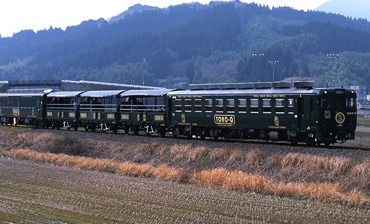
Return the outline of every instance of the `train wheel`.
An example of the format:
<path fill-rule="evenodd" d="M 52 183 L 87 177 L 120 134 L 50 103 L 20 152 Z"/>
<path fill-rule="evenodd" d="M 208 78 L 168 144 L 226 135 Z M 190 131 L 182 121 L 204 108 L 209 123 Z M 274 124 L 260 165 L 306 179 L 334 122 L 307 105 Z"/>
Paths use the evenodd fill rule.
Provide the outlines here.
<path fill-rule="evenodd" d="M 118 132 L 118 127 L 116 126 L 114 126 L 112 131 L 113 131 L 114 134 L 117 134 Z"/>
<path fill-rule="evenodd" d="M 316 145 L 315 139 L 313 138 L 308 138 L 306 141 L 306 145 L 310 147 L 312 147 Z"/>
<path fill-rule="evenodd" d="M 298 143 L 297 139 L 294 137 L 295 138 L 291 137 L 290 141 L 291 145 L 296 146 Z"/>
<path fill-rule="evenodd" d="M 160 137 L 164 138 L 166 134 L 166 130 L 164 129 L 160 129 L 159 131 Z"/>
<path fill-rule="evenodd" d="M 128 126 L 124 126 L 124 134 L 128 135 L 129 134 L 130 128 Z"/>
<path fill-rule="evenodd" d="M 205 130 L 202 130 L 200 134 L 200 139 L 205 140 L 206 136 L 206 134 Z"/>
<path fill-rule="evenodd" d="M 219 129 L 211 129 L 210 134 L 210 136 L 214 138 L 216 140 L 220 137 L 220 133 Z"/>
<path fill-rule="evenodd" d="M 324 143 L 325 147 L 329 147 L 330 146 L 330 142 L 326 141 Z"/>
<path fill-rule="evenodd" d="M 180 129 L 176 128 L 172 130 L 173 137 L 176 138 L 177 138 L 179 134 L 179 130 Z"/>
<path fill-rule="evenodd" d="M 139 128 L 134 128 L 133 133 L 134 131 L 134 135 L 138 135 L 139 133 Z"/>

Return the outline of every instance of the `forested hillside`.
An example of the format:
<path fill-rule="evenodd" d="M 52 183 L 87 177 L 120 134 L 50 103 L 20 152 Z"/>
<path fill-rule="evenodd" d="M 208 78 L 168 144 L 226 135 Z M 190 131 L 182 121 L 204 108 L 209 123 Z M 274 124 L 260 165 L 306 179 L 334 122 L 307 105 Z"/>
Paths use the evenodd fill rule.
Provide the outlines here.
<path fill-rule="evenodd" d="M 248 4 L 236 1 L 228 3 L 220 2 L 211 2 L 208 6 L 197 3 L 180 5 L 162 9 L 137 5 L 108 21 L 102 19 L 86 21 L 77 26 L 69 27 L 65 30 L 54 28 L 37 32 L 27 30 L 17 33 L 11 38 L 0 38 L 0 79 L 7 80 L 58 79 L 86 80 L 151 85 L 173 88 L 175 84 L 185 87 L 187 83 L 267 81 L 307 79 L 316 80 L 317 86 L 360 85 L 370 85 L 370 22 L 327 13 L 298 11 L 290 8 L 270 8 L 254 4 Z"/>

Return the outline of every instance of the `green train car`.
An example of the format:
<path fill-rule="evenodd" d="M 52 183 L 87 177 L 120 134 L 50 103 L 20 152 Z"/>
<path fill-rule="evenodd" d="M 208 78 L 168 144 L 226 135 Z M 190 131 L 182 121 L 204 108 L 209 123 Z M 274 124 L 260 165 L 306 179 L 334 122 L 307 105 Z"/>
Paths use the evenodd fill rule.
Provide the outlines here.
<path fill-rule="evenodd" d="M 80 91 L 60 91 L 56 92 L 52 92 L 47 94 L 46 101 L 46 108 L 45 106 L 46 113 L 45 124 L 49 127 L 59 129 L 63 127 L 64 128 L 77 130 L 79 126 L 79 119 L 80 95 L 84 92 Z"/>
<path fill-rule="evenodd" d="M 227 139 L 233 138 L 246 139 L 254 139 L 280 141 L 288 141 L 294 144 L 302 141 L 311 146 L 323 143 L 326 145 L 350 139 L 354 139 L 357 119 L 356 94 L 353 90 L 341 89 L 315 89 L 312 82 L 298 82 L 294 83 L 251 83 L 229 84 L 190 85 L 190 90 L 171 91 L 167 94 L 170 107 L 169 125 L 175 136 L 184 135 L 190 138 L 194 136 L 201 138 L 211 137 L 216 139 L 220 137 Z"/>
<path fill-rule="evenodd" d="M 46 94 L 42 93 L 0 93 L 0 120 L 1 124 L 6 125 L 25 125 L 44 126 L 45 109 L 45 105 Z"/>
<path fill-rule="evenodd" d="M 120 94 L 124 90 L 108 90 L 106 91 L 89 91 L 83 92 L 80 96 L 79 115 L 79 126 L 84 127 L 86 131 L 94 131 L 97 129 L 101 130 L 104 132 L 110 130 L 117 134 L 117 128 L 118 126 L 117 119 L 120 103 Z"/>
<path fill-rule="evenodd" d="M 357 104 L 355 91 L 343 88 L 314 88 L 312 82 L 297 82 L 291 83 L 280 82 L 276 83 L 201 84 L 191 85 L 189 90 L 173 90 L 161 88 L 156 89 L 54 92 L 36 93 L 0 93 L 0 124 L 25 125 L 33 125 L 37 127 L 72 128 L 76 130 L 80 127 L 84 127 L 86 131 L 94 131 L 98 129 L 104 132 L 111 130 L 115 133 L 122 128 L 126 134 L 130 133 L 137 134 L 144 129 L 147 135 L 155 133 L 163 137 L 170 131 L 176 137 L 180 135 L 192 138 L 256 139 L 267 141 L 286 141 L 296 144 L 303 142 L 310 146 L 322 144 L 327 145 L 354 139 L 357 120 Z"/>
<path fill-rule="evenodd" d="M 133 132 L 134 134 L 138 134 L 140 130 L 145 130 L 146 134 L 149 135 L 153 133 L 157 133 L 164 137 L 166 133 L 167 129 L 167 122 L 166 124 L 167 117 L 166 110 L 167 112 L 166 98 L 166 94 L 171 91 L 168 89 L 156 89 L 152 90 L 129 90 L 121 93 L 121 104 L 119 112 L 119 119 L 120 127 L 124 127 L 125 133 Z"/>

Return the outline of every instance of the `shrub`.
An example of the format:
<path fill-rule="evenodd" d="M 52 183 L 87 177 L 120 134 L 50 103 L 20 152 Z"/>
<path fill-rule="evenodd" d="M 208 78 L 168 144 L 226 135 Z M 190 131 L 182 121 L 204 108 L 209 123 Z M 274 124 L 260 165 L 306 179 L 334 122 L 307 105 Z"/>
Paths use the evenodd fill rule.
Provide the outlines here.
<path fill-rule="evenodd" d="M 64 136 L 54 140 L 54 142 L 50 145 L 49 152 L 59 154 L 61 153 L 69 155 L 80 156 L 85 155 L 87 150 L 85 146 L 77 139 L 72 137 Z"/>

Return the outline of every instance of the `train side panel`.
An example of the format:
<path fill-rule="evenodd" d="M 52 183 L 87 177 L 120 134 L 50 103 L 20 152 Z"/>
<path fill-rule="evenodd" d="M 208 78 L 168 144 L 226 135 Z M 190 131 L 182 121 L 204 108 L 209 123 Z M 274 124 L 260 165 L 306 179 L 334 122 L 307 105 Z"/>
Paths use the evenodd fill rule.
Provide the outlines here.
<path fill-rule="evenodd" d="M 86 131 L 94 131 L 97 129 L 104 131 L 112 130 L 116 134 L 118 127 L 117 120 L 120 103 L 120 99 L 119 94 L 124 91 L 120 90 L 113 90 L 109 91 L 88 91 L 81 94 L 81 102 L 79 110 L 79 126 L 84 127 Z"/>
<path fill-rule="evenodd" d="M 47 125 L 58 129 L 62 127 L 69 129 L 73 128 L 74 130 L 78 130 L 79 117 L 80 97 L 81 91 L 73 91 L 69 92 L 65 91 L 66 92 L 53 92 L 48 94 L 46 100 L 46 121 Z"/>
<path fill-rule="evenodd" d="M 2 124 L 11 124 L 18 125 L 16 124 L 32 125 L 39 126 L 44 120 L 45 115 L 44 112 L 45 98 L 45 94 L 34 94 L 12 93 L 7 94 L 3 93 L 5 94 L 0 94 L 0 120 Z"/>
<path fill-rule="evenodd" d="M 291 87 L 263 89 L 254 88 L 250 89 L 202 89 L 173 91 L 168 94 L 168 102 L 170 106 L 168 114 L 168 125 L 175 135 L 184 135 L 190 138 L 195 136 L 201 138 L 211 137 L 216 138 L 222 137 L 227 139 L 232 138 L 288 141 L 294 144 L 304 141 L 307 145 L 312 146 L 323 143 L 327 145 L 346 140 L 354 139 L 356 124 L 356 94 L 353 90 L 332 88 L 322 89 L 315 89 L 311 86 L 300 83 L 295 84 Z"/>
<path fill-rule="evenodd" d="M 131 133 L 138 134 L 141 129 L 145 131 L 148 136 L 153 133 L 157 133 L 164 137 L 168 129 L 166 123 L 167 119 L 168 103 L 166 95 L 170 90 L 163 88 L 164 89 L 146 90 L 129 90 L 121 94 L 122 101 L 119 112 L 120 126 L 124 128 L 125 133 Z"/>
<path fill-rule="evenodd" d="M 298 101 L 298 96 L 272 95 L 260 95 L 250 95 L 224 96 L 220 95 L 216 96 L 211 95 L 205 96 L 179 96 L 173 95 L 171 101 L 173 106 L 171 114 L 171 125 L 175 127 L 180 133 L 188 136 L 195 135 L 201 137 L 224 137 L 229 138 L 233 137 L 242 138 L 284 140 L 288 140 L 288 129 L 291 132 L 299 130 L 298 108 L 296 107 L 294 102 Z"/>

